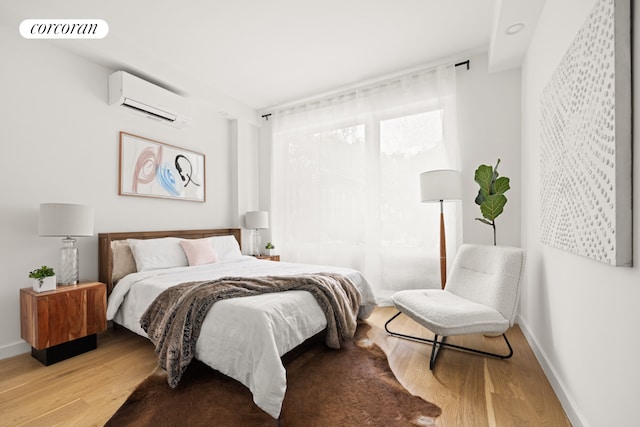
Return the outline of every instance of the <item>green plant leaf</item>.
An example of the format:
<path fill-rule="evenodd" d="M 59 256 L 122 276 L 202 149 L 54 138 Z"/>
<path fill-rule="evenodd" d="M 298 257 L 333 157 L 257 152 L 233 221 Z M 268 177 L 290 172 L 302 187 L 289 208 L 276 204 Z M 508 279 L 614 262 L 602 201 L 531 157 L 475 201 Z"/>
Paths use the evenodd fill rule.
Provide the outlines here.
<path fill-rule="evenodd" d="M 498 167 L 500 163 L 500 159 L 498 159 L 494 168 L 493 169 L 492 179 L 491 182 L 490 189 L 489 193 L 490 195 L 497 194 L 495 186 L 496 186 L 496 180 L 498 179 L 499 175 L 498 171 Z"/>
<path fill-rule="evenodd" d="M 496 180 L 494 188 L 495 190 L 493 194 L 503 194 L 508 190 L 510 189 L 510 179 L 506 177 L 501 177 Z"/>
<path fill-rule="evenodd" d="M 39 279 L 41 282 L 43 278 L 53 276 L 55 275 L 53 268 L 46 266 L 42 266 L 41 268 L 37 269 L 34 270 L 29 273 L 29 278 Z"/>
<path fill-rule="evenodd" d="M 481 187 L 475 200 L 475 204 L 481 205 L 491 194 L 491 186 L 493 178 L 493 167 L 486 165 L 480 165 L 475 172 L 474 180 Z"/>
<path fill-rule="evenodd" d="M 496 217 L 500 215 L 503 211 L 503 209 L 507 202 L 507 198 L 501 194 L 491 195 L 480 205 L 480 207 L 483 217 L 491 221 L 494 221 Z"/>

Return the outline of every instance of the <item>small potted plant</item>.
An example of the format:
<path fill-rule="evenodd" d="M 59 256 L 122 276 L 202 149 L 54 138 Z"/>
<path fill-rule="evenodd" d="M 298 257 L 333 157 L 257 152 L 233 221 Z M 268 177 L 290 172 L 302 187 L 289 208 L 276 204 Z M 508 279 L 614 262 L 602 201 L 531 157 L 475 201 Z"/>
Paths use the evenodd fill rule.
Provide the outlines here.
<path fill-rule="evenodd" d="M 265 247 L 266 251 L 266 254 L 270 256 L 273 255 L 274 255 L 275 247 L 271 242 L 268 242 Z"/>
<path fill-rule="evenodd" d="M 34 291 L 39 292 L 54 290 L 56 289 L 56 279 L 54 269 L 47 266 L 43 266 L 39 268 L 34 270 L 29 273 L 29 278 L 33 279 L 32 282 L 32 287 Z"/>

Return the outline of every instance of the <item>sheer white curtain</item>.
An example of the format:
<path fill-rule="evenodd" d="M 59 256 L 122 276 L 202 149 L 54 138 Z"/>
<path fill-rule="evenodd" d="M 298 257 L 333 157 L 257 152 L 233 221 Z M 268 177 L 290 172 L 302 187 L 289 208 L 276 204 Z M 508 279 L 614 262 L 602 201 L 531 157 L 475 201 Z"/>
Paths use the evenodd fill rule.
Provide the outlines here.
<path fill-rule="evenodd" d="M 351 267 L 361 271 L 372 285 L 381 301 L 397 289 L 439 287 L 439 204 L 420 204 L 419 176 L 422 171 L 437 169 L 459 169 L 459 152 L 456 128 L 455 87 L 455 68 L 448 66 L 409 75 L 298 106 L 273 112 L 271 203 L 272 217 L 272 238 L 284 261 Z M 448 252 L 453 255 L 461 239 L 459 207 L 454 203 L 445 206 Z"/>

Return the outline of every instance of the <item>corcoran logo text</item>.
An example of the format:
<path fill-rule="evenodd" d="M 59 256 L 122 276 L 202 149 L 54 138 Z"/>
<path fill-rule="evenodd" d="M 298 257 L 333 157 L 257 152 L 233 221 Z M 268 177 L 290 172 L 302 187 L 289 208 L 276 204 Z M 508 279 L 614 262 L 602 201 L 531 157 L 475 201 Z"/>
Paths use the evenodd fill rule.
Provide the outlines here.
<path fill-rule="evenodd" d="M 109 26 L 104 20 L 100 19 L 28 19 L 21 22 L 19 29 L 20 33 L 24 38 L 31 39 L 100 39 L 105 37 L 109 31 Z"/>

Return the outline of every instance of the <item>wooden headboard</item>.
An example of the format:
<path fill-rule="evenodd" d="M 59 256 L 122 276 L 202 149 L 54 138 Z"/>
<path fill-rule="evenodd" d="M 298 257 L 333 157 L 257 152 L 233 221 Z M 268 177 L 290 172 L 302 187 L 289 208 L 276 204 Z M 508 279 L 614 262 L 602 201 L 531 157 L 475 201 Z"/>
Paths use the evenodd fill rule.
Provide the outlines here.
<path fill-rule="evenodd" d="M 111 242 L 116 240 L 137 239 L 148 239 L 168 237 L 173 237 L 191 239 L 203 238 L 217 236 L 233 235 L 236 239 L 241 247 L 241 229 L 237 228 L 229 228 L 225 229 L 184 230 L 166 231 L 125 232 L 99 233 L 99 280 L 107 285 L 107 293 L 110 294 L 113 288 L 112 278 L 113 262 L 111 247 Z"/>

